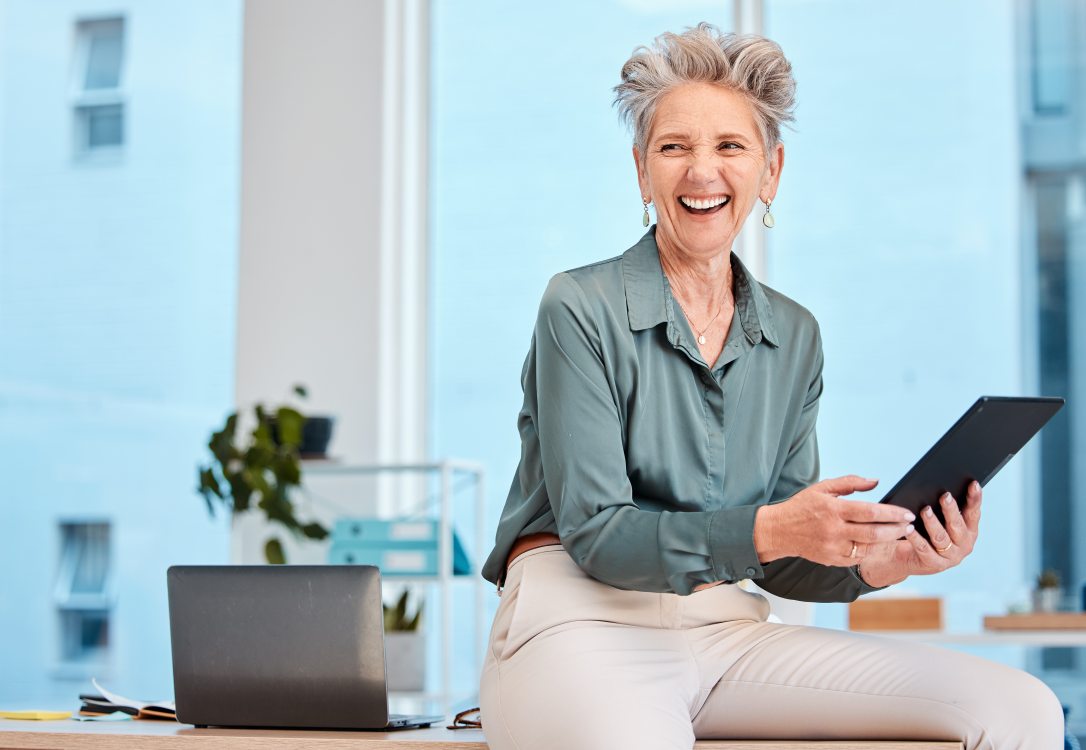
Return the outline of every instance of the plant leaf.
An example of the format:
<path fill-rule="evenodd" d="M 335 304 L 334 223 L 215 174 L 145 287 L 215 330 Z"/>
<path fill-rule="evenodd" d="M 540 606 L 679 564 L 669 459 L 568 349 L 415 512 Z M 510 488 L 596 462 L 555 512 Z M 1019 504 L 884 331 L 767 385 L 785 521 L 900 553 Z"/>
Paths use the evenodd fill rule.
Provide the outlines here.
<path fill-rule="evenodd" d="M 317 522 L 311 522 L 301 527 L 302 534 L 307 538 L 318 540 L 325 539 L 329 534 L 328 530 L 321 524 Z"/>
<path fill-rule="evenodd" d="M 284 446 L 300 446 L 302 442 L 302 435 L 305 418 L 298 410 L 282 405 L 276 412 L 276 423 L 278 431 L 279 443 Z"/>
<path fill-rule="evenodd" d="M 403 625 L 406 620 L 406 614 L 408 595 L 408 590 L 405 589 L 399 599 L 395 610 L 396 630 L 402 630 L 404 629 Z"/>
<path fill-rule="evenodd" d="M 274 452 L 275 446 L 271 431 L 271 420 L 264 408 L 261 404 L 257 404 L 254 408 L 254 412 L 256 416 L 256 423 L 251 434 L 252 438 L 252 446 L 258 446 L 269 451 Z"/>
<path fill-rule="evenodd" d="M 264 549 L 265 558 L 269 564 L 278 565 L 286 564 L 285 554 L 280 541 L 276 538 L 272 538 L 266 541 Z"/>
<path fill-rule="evenodd" d="M 213 502 L 209 493 L 205 491 L 200 491 L 203 497 L 208 510 L 210 516 L 213 518 L 215 517 L 215 511 Z"/>
<path fill-rule="evenodd" d="M 236 433 L 237 417 L 237 413 L 233 413 L 228 416 L 223 428 L 213 433 L 208 443 L 208 448 L 218 457 L 233 447 L 234 438 Z"/>
<path fill-rule="evenodd" d="M 250 506 L 250 500 L 253 491 L 251 485 L 247 480 L 243 471 L 240 472 L 233 472 L 226 475 L 226 479 L 230 487 L 230 492 L 232 500 L 232 507 L 234 513 L 247 511 Z"/>
<path fill-rule="evenodd" d="M 197 493 L 202 496 L 210 514 L 214 517 L 216 505 L 220 502 L 235 514 L 250 511 L 255 505 L 270 522 L 279 524 L 297 537 L 320 540 L 328 537 L 329 531 L 317 521 L 300 522 L 291 501 L 291 488 L 301 485 L 301 467 L 298 454 L 305 418 L 298 410 L 282 406 L 271 411 L 258 402 L 252 408 L 257 422 L 249 435 L 238 435 L 239 416 L 236 411 L 228 415 L 222 428 L 211 433 L 207 446 L 214 458 L 206 465 L 199 465 Z M 283 564 L 285 556 L 280 539 L 272 538 L 265 544 L 265 557 L 269 562 Z M 272 423 L 273 415 L 285 439 L 282 445 L 273 440 Z M 304 387 L 299 385 L 295 387 L 298 395 L 305 397 Z"/>
<path fill-rule="evenodd" d="M 199 491 L 205 494 L 205 498 L 209 493 L 215 495 L 220 499 L 224 499 L 222 491 L 212 468 L 208 467 L 199 467 Z"/>
<path fill-rule="evenodd" d="M 297 486 L 301 484 L 301 472 L 300 463 L 292 451 L 277 456 L 272 462 L 273 471 L 278 479 L 284 484 L 288 485 Z"/>
<path fill-rule="evenodd" d="M 418 629 L 423 608 L 423 604 L 420 602 L 413 618 L 405 625 L 405 630 L 411 631 L 415 631 Z"/>

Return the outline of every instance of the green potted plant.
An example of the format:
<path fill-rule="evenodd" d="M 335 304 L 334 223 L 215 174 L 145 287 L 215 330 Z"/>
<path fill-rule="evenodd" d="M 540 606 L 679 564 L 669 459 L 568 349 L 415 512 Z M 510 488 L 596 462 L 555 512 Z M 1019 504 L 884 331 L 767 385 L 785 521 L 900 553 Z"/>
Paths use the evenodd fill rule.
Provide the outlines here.
<path fill-rule="evenodd" d="M 423 606 L 421 602 L 415 607 L 413 612 L 409 612 L 409 590 L 405 589 L 394 605 L 384 604 L 384 618 L 386 665 L 386 680 L 388 689 L 394 691 L 421 691 L 425 690 L 426 674 L 426 652 L 424 635 L 419 629 Z"/>
<path fill-rule="evenodd" d="M 252 407 L 255 424 L 250 433 L 239 435 L 238 412 L 230 414 L 222 428 L 212 433 L 207 445 L 213 458 L 208 464 L 198 467 L 198 492 L 203 497 L 212 517 L 218 504 L 231 511 L 234 518 L 253 509 L 262 512 L 268 521 L 281 526 L 297 537 L 318 540 L 328 537 L 328 530 L 317 521 L 303 522 L 297 518 L 290 492 L 301 485 L 301 466 L 299 452 L 306 417 L 298 410 L 285 404 L 271 410 L 258 402 Z M 284 564 L 286 560 L 281 540 L 274 535 L 264 543 L 265 560 L 273 564 Z M 298 397 L 305 398 L 307 394 L 305 387 L 297 384 L 293 390 Z M 277 436 L 273 437 L 272 426 L 274 421 Z"/>
<path fill-rule="evenodd" d="M 1058 611 L 1062 594 L 1061 581 L 1058 571 L 1051 569 L 1044 569 L 1037 578 L 1036 587 L 1033 593 L 1033 612 L 1054 612 Z"/>

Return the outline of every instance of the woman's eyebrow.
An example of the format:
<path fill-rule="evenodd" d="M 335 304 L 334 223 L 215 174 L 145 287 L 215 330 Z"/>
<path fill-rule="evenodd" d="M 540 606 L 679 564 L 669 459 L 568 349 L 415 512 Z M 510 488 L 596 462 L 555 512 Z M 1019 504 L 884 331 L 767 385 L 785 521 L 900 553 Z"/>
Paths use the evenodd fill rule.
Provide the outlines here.
<path fill-rule="evenodd" d="M 653 142 L 658 142 L 664 140 L 686 140 L 690 139 L 690 134 L 678 132 L 669 132 L 654 136 L 652 139 Z"/>
<path fill-rule="evenodd" d="M 691 135 L 687 133 L 677 132 L 667 132 L 654 136 L 651 140 L 654 144 L 663 141 L 689 140 L 693 139 Z M 719 141 L 729 140 L 747 142 L 751 139 L 745 134 L 734 132 L 727 132 L 715 136 L 714 140 Z"/>

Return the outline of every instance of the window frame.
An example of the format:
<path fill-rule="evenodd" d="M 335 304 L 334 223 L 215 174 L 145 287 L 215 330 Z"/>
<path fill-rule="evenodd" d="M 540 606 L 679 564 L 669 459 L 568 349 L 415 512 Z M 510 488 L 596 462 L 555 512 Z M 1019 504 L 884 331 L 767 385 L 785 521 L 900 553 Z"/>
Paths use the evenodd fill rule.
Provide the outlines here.
<path fill-rule="evenodd" d="M 127 19 L 122 13 L 99 16 L 84 16 L 76 19 L 73 26 L 74 40 L 73 62 L 70 85 L 70 104 L 72 112 L 72 140 L 73 154 L 77 160 L 114 161 L 121 155 L 128 141 L 126 124 L 128 93 L 126 89 L 127 69 Z M 118 65 L 117 86 L 110 88 L 87 89 L 85 84 L 90 63 L 93 29 L 114 23 L 119 26 L 121 53 Z M 121 112 L 120 143 L 95 146 L 89 144 L 90 112 L 116 106 Z"/>
<path fill-rule="evenodd" d="M 59 671 L 64 673 L 79 672 L 85 668 L 95 669 L 108 662 L 111 652 L 109 639 L 101 648 L 89 649 L 86 653 L 71 655 L 70 644 L 80 640 L 80 634 L 73 629 L 81 626 L 85 618 L 98 617 L 104 618 L 106 632 L 110 633 L 114 628 L 113 616 L 116 599 L 116 568 L 113 549 L 114 526 L 109 519 L 97 517 L 63 518 L 58 520 L 58 565 L 53 594 L 56 612 L 58 657 Z M 95 592 L 78 592 L 76 586 L 79 564 L 87 548 L 87 532 L 93 527 L 100 527 L 104 543 L 104 573 L 100 589 Z"/>

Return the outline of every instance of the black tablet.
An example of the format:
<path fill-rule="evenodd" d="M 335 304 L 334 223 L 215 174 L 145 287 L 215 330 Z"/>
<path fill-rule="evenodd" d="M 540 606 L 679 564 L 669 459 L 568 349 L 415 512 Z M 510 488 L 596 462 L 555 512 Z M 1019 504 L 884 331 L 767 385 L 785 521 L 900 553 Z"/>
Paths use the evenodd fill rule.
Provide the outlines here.
<path fill-rule="evenodd" d="M 880 501 L 907 508 L 918 516 L 914 527 L 925 538 L 929 537 L 919 513 L 924 506 L 931 506 L 940 522 L 944 521 L 938 500 L 944 492 L 950 492 L 957 500 L 961 508 L 965 506 L 967 485 L 974 480 L 985 486 L 1051 418 L 1065 404 L 1062 398 L 1001 397 L 985 396 L 978 399 L 965 413 Z"/>

